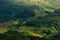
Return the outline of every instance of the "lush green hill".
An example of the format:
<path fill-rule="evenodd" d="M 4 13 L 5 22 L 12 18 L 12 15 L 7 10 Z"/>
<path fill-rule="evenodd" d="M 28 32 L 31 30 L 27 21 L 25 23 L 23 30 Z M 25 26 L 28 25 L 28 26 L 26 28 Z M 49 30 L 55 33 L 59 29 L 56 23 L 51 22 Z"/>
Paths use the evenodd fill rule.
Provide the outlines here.
<path fill-rule="evenodd" d="M 41 40 L 39 39 L 44 40 L 54 40 L 52 39 L 57 40 L 55 39 L 60 40 L 59 37 L 60 33 L 59 35 L 60 31 L 60 7 L 59 3 L 60 1 L 58 0 L 0 0 L 0 33 L 4 33 L 2 34 L 0 34 L 2 36 L 0 36 L 2 39 L 0 40 L 5 40 L 3 39 L 9 40 L 13 40 L 14 37 L 14 40 L 15 40 L 16 37 L 16 39 L 17 40 L 19 39 L 20 40 L 25 40 L 23 39 L 28 40 Z M 17 34 L 18 35 L 18 34 L 21 35 L 22 33 L 22 36 L 17 36 L 15 35 Z M 2 26 L 2 24 L 5 25 L 7 26 Z M 20 39 L 18 38 L 22 37 L 22 39 Z M 15 34 L 15 33 L 16 31 L 17 33 Z M 12 35 L 13 38 L 11 38 Z M 8 39 L 5 38 L 9 37 L 8 38 Z M 12 31 L 7 31 L 10 30 Z M 25 37 L 26 35 L 26 39 Z M 14 33 L 14 36 L 13 34 Z"/>

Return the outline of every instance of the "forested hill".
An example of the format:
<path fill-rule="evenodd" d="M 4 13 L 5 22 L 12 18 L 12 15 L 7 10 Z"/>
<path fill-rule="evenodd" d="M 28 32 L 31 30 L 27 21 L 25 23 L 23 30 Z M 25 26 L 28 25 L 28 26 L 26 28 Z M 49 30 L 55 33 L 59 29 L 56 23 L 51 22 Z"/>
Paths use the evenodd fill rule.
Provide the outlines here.
<path fill-rule="evenodd" d="M 56 40 L 60 40 L 59 38 L 60 34 L 60 3 L 59 5 L 60 0 L 0 0 L 0 31 L 1 35 L 0 33 L 1 37 L 0 35 L 1 40 L 5 40 L 4 39 L 9 40 L 13 40 L 13 36 L 14 38 L 15 40 L 19 40 L 21 39 L 18 38 L 23 38 L 21 40 L 24 40 L 24 39 L 29 40 L 38 40 L 36 39 L 41 40 L 39 39 L 44 40 L 54 40 L 52 39 Z M 11 35 L 14 34 L 15 34 L 15 35 Z M 20 35 L 22 36 L 18 36 L 19 35 Z M 18 35 L 16 36 L 16 35 L 16 34 Z M 26 35 L 26 39 L 25 37 Z M 17 38 L 15 39 L 15 38 L 15 37 Z M 8 39 L 7 38 L 8 36 Z"/>
<path fill-rule="evenodd" d="M 44 10 L 54 11 L 54 9 L 50 3 L 44 0 L 22 0 L 24 1 L 20 0 L 0 0 L 0 18 L 1 16 L 0 22 L 3 22 L 4 20 L 7 21 L 13 18 L 19 17 L 22 18 L 26 17 L 27 18 L 31 16 L 34 16 L 35 14 L 39 16 L 40 16 L 40 14 L 41 13 L 43 14 L 41 14 L 43 16 L 44 15 L 48 15 L 44 13 L 42 13 L 42 12 L 46 11 Z M 39 13 L 36 13 L 37 12 Z M 20 15 L 19 16 L 19 14 L 20 14 Z M 17 15 L 18 15 L 18 16 L 17 17 Z M 6 18 L 6 19 L 5 20 L 5 18 Z"/>

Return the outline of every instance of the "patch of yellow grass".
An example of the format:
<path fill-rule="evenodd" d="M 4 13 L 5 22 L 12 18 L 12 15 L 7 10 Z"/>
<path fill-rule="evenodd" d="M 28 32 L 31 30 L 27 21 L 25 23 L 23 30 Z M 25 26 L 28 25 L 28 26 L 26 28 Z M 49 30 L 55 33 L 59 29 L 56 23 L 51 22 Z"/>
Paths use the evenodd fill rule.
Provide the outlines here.
<path fill-rule="evenodd" d="M 0 29 L 0 33 L 3 33 L 8 31 L 8 28 L 3 27 L 1 28 Z"/>
<path fill-rule="evenodd" d="M 33 36 L 42 38 L 47 34 L 37 34 L 32 32 L 28 32 L 28 34 Z"/>

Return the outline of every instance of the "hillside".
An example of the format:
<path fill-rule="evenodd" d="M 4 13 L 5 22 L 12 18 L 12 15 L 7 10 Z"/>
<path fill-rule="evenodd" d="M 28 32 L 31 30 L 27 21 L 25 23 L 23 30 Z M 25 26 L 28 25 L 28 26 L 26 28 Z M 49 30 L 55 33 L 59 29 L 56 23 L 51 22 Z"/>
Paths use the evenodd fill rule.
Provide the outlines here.
<path fill-rule="evenodd" d="M 2 37 L 3 39 L 2 40 L 4 40 L 5 39 L 5 40 L 13 40 L 13 38 L 15 39 L 14 37 L 16 37 L 16 40 L 18 40 L 18 39 L 20 40 L 24 40 L 25 39 L 25 40 L 37 40 L 37 39 L 40 40 L 41 39 L 41 40 L 53 40 L 54 39 L 54 40 L 60 40 L 59 37 L 60 36 L 60 5 L 59 5 L 60 0 L 0 0 L 0 32 L 1 34 L 0 34 L 1 36 L 0 37 Z M 15 36 L 13 35 L 13 38 L 10 37 L 12 36 L 13 33 L 15 34 L 15 32 L 17 32 L 16 34 L 18 35 L 18 34 L 22 36 L 18 36 L 16 37 L 16 35 Z M 6 36 L 6 38 L 9 37 L 10 39 L 5 39 L 5 36 Z M 26 36 L 26 39 L 25 39 L 25 36 Z M 21 37 L 22 39 L 19 39 Z M 20 33 L 22 33 L 20 34 Z M 56 36 L 58 36 L 56 37 Z M 17 38 L 17 37 L 19 37 Z M 8 33 L 9 32 L 9 33 Z M 21 34 L 22 34 L 22 35 Z M 3 38 L 4 37 L 4 38 Z M 23 37 L 24 37 L 24 38 Z M 57 37 L 58 37 L 58 38 Z M 56 39 L 55 39 L 56 38 Z"/>

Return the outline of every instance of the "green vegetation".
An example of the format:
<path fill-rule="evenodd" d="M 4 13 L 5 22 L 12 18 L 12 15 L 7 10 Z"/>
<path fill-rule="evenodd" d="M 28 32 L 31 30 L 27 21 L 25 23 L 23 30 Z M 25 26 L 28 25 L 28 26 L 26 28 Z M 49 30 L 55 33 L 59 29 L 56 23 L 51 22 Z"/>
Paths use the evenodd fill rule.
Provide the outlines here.
<path fill-rule="evenodd" d="M 35 34 L 31 33 L 28 34 L 27 32 L 20 32 L 14 31 L 8 30 L 10 31 L 4 32 L 2 35 L 0 32 L 0 40 L 54 40 L 52 39 L 57 40 L 59 40 L 60 39 L 59 35 L 60 37 L 60 34 L 59 33 L 48 37 L 44 36 L 43 38 L 42 35 Z"/>
<path fill-rule="evenodd" d="M 0 0 L 0 40 L 60 40 L 60 9 L 59 0 L 12 0 L 14 1 L 10 0 Z"/>

